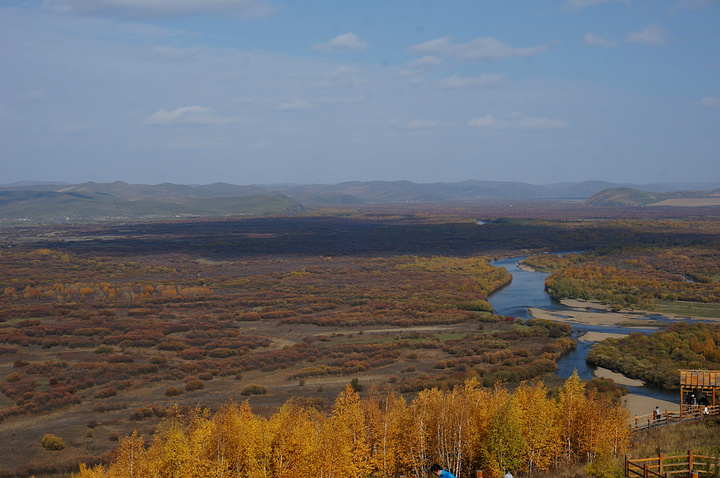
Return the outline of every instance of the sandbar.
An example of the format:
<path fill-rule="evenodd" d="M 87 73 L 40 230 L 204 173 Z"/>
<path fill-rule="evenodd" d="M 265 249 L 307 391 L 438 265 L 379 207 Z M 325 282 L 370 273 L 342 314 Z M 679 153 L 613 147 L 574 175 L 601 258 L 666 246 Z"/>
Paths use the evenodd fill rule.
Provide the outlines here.
<path fill-rule="evenodd" d="M 608 338 L 623 338 L 627 336 L 627 334 L 613 333 L 600 332 L 590 331 L 592 332 L 587 332 L 577 338 L 580 340 L 590 342 L 599 342 Z"/>
<path fill-rule="evenodd" d="M 583 308 L 575 308 L 571 310 L 552 311 L 536 308 L 528 308 L 530 315 L 535 318 L 546 319 L 565 323 L 578 324 L 608 326 L 613 326 L 622 323 L 626 325 L 636 320 L 639 326 L 647 326 L 647 319 L 640 319 L 635 315 L 629 313 L 617 312 L 595 311 L 590 311 Z"/>
<path fill-rule="evenodd" d="M 606 326 L 622 325 L 628 327 L 654 328 L 651 323 L 658 320 L 654 316 L 660 315 L 668 319 L 680 321 L 690 319 L 706 321 L 719 321 L 719 318 L 698 317 L 642 310 L 626 311 L 613 311 L 611 307 L 599 302 L 574 299 L 565 299 L 560 302 L 570 309 L 559 311 L 553 311 L 537 308 L 528 308 L 531 317 L 546 319 L 565 323 Z"/>
<path fill-rule="evenodd" d="M 666 411 L 673 412 L 679 412 L 680 408 L 678 394 L 678 403 L 640 395 L 633 394 L 629 394 L 621 398 L 621 403 L 629 410 L 633 421 L 635 416 L 646 416 L 652 413 L 656 406 L 658 407 L 663 415 Z"/>
<path fill-rule="evenodd" d="M 644 382 L 640 380 L 630 378 L 620 373 L 614 372 L 610 370 L 600 367 L 598 367 L 593 373 L 593 375 L 599 378 L 612 379 L 615 383 L 619 385 L 632 386 L 644 386 Z"/>

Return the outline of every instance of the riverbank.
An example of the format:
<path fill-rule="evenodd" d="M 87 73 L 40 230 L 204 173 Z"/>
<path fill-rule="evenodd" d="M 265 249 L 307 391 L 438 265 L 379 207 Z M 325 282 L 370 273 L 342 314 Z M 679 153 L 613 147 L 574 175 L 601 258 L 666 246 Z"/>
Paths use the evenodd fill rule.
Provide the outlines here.
<path fill-rule="evenodd" d="M 656 316 L 661 315 L 667 319 L 680 321 L 685 320 L 720 321 L 720 318 L 713 318 L 678 315 L 670 313 L 661 313 L 645 310 L 623 311 L 613 311 L 611 307 L 599 302 L 574 299 L 566 299 L 559 301 L 568 309 L 560 311 L 553 311 L 537 308 L 528 308 L 529 312 L 532 317 L 552 320 L 566 323 L 603 326 L 613 326 L 622 325 L 628 327 L 661 328 L 652 326 Z"/>
<path fill-rule="evenodd" d="M 677 412 L 680 410 L 679 401 L 679 397 L 677 403 L 668 400 L 664 400 L 647 396 L 632 393 L 622 397 L 621 402 L 630 413 L 631 417 L 640 416 L 651 413 L 657 406 L 662 412 L 671 411 Z M 629 378 L 622 374 L 600 367 L 598 367 L 592 374 L 599 378 L 611 379 L 617 384 L 632 387 L 640 387 L 645 385 L 643 381 Z"/>

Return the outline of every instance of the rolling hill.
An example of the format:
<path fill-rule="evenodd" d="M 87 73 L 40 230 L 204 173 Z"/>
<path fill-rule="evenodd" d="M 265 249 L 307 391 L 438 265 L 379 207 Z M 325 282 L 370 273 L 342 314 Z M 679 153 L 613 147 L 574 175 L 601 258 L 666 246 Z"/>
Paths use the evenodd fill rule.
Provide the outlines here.
<path fill-rule="evenodd" d="M 618 187 L 605 189 L 595 194 L 584 202 L 584 204 L 594 206 L 608 206 L 612 207 L 623 206 L 683 206 L 687 207 L 696 206 L 720 206 L 720 189 L 708 191 L 683 191 L 661 192 L 649 192 L 633 188 L 625 187 Z"/>
<path fill-rule="evenodd" d="M 292 184 L 240 186 L 226 183 L 215 183 L 207 185 L 183 185 L 168 183 L 153 185 L 131 184 L 121 181 L 110 183 L 85 182 L 80 184 L 23 182 L 0 187 L 0 219 L 62 220 L 79 219 L 114 219 L 125 218 L 214 216 L 278 214 L 293 214 L 311 206 L 386 203 L 494 202 L 551 201 L 571 201 L 593 206 L 636 206 L 657 205 L 682 206 L 720 205 L 720 188 L 713 191 L 673 191 L 670 184 L 652 186 L 654 192 L 597 181 L 552 184 L 543 186 L 517 182 L 502 182 L 478 180 L 468 180 L 455 183 L 415 183 L 408 181 L 389 181 L 347 182 L 331 185 L 314 184 L 306 185 Z"/>
<path fill-rule="evenodd" d="M 11 219 L 56 220 L 87 219 L 107 219 L 161 217 L 178 217 L 279 214 L 295 213 L 305 208 L 301 204 L 287 196 L 279 194 L 257 194 L 235 197 L 185 197 L 178 195 L 162 198 L 142 196 L 132 200 L 110 194 L 77 189 L 61 191 L 34 191 L 30 190 L 10 191 L 0 191 L 0 218 Z"/>

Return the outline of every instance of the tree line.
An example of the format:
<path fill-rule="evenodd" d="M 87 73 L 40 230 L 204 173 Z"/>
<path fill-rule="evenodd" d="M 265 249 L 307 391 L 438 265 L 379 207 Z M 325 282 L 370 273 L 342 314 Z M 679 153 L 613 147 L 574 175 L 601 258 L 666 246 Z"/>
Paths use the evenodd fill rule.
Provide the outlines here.
<path fill-rule="evenodd" d="M 622 406 L 598 397 L 574 374 L 562 386 L 556 396 L 551 396 L 542 382 L 532 384 L 522 383 L 513 393 L 502 387 L 484 388 L 473 378 L 451 390 L 425 389 L 409 402 L 396 393 L 372 389 L 364 398 L 349 384 L 337 398 L 331 413 L 326 414 L 298 400 L 288 402 L 269 418 L 254 414 L 248 404 L 227 403 L 214 414 L 198 409 L 186 416 L 175 415 L 162 423 L 151 440 L 147 441 L 136 433 L 123 439 L 111 463 L 89 467 L 82 465 L 75 478 L 214 476 L 303 478 L 425 476 L 431 463 L 438 462 L 457 476 L 467 476 L 479 468 L 490 478 L 501 477 L 506 470 L 520 471 L 528 476 L 575 462 L 586 462 L 591 474 L 625 452 L 629 442 L 628 413 Z"/>

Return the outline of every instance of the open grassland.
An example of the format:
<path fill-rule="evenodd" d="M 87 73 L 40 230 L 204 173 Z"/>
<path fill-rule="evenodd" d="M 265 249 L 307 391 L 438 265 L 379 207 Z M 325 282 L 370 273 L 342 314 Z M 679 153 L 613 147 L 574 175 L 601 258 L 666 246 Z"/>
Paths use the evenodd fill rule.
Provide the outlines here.
<path fill-rule="evenodd" d="M 682 302 L 676 301 L 672 302 L 660 300 L 656 303 L 653 310 L 660 314 L 672 314 L 680 316 L 695 317 L 703 317 L 716 319 L 720 318 L 720 304 L 716 303 L 686 302 Z"/>

